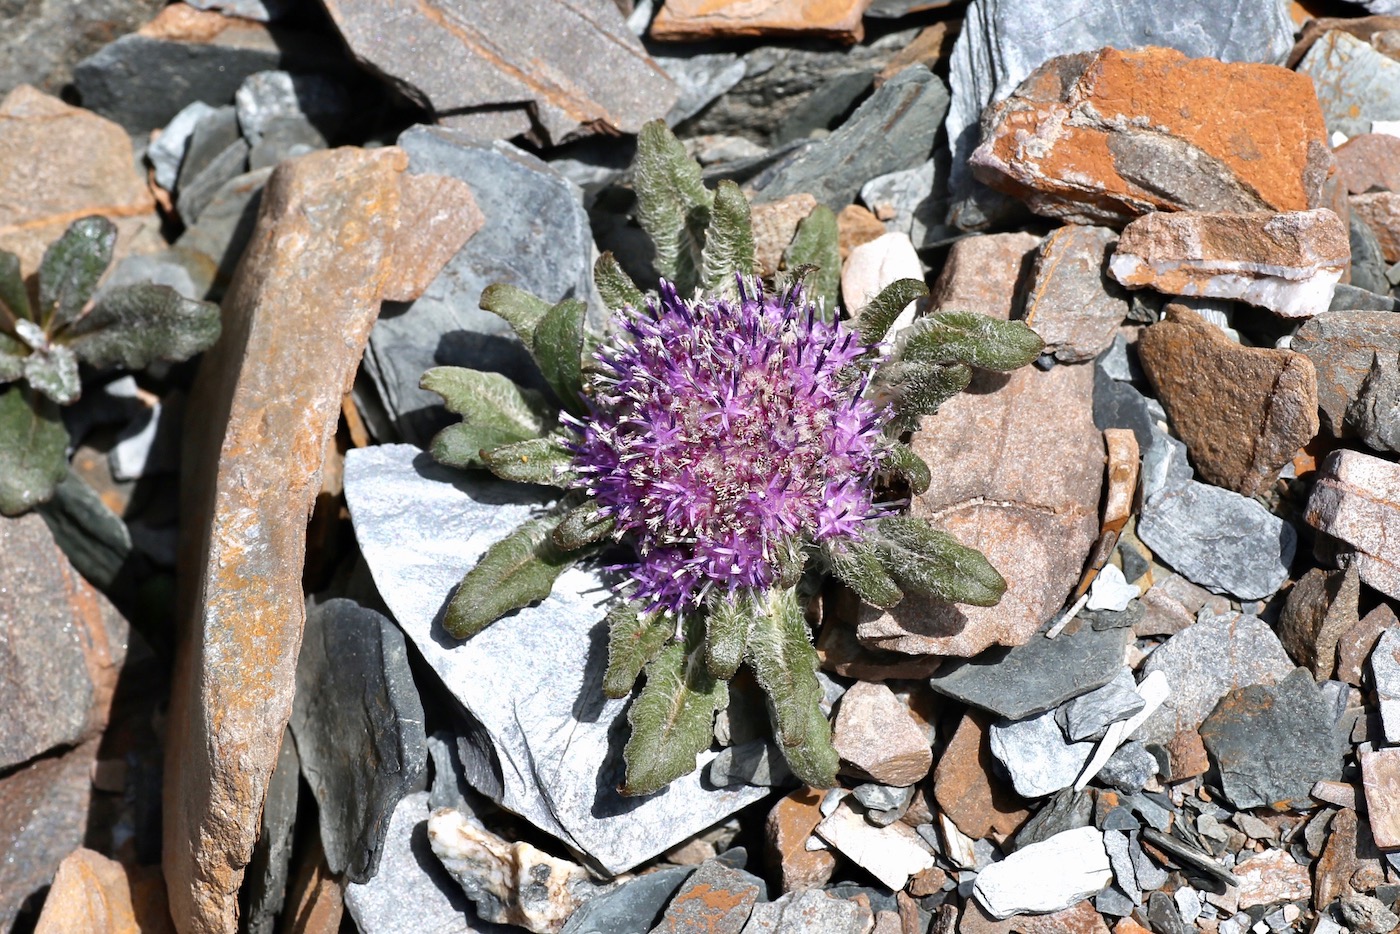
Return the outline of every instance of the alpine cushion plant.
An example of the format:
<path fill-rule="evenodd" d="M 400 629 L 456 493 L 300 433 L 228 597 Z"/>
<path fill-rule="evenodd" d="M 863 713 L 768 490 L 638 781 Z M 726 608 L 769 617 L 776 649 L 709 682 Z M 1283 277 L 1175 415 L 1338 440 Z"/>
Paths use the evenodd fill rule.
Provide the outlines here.
<path fill-rule="evenodd" d="M 79 400 L 82 388 L 80 362 L 96 369 L 140 370 L 157 361 L 180 362 L 211 346 L 221 331 L 218 305 L 187 299 L 167 286 L 137 284 L 109 289 L 94 299 L 99 281 L 110 264 L 117 236 L 116 228 L 107 218 L 92 216 L 77 220 L 45 252 L 31 291 L 15 254 L 0 250 L 0 514 L 15 515 L 49 499 L 68 471 L 67 450 L 69 439 L 58 409 Z"/>
<path fill-rule="evenodd" d="M 980 553 L 897 509 L 897 483 L 916 493 L 927 488 L 931 473 L 900 437 L 969 383 L 973 366 L 1009 370 L 1034 360 L 1043 344 L 1025 325 L 961 311 L 926 316 L 883 343 L 899 311 L 927 291 L 922 282 L 901 279 L 845 322 L 835 314 L 836 225 L 830 210 L 821 206 L 801 224 L 785 258 L 791 274 L 769 287 L 753 275 L 754 249 L 747 200 L 731 181 L 712 192 L 664 124 L 642 130 L 634 174 L 639 222 L 655 244 L 659 291 L 644 296 L 606 253 L 594 268 L 600 292 L 616 311 L 608 334 L 589 333 L 583 303 L 571 299 L 552 305 L 508 285 L 486 289 L 481 306 L 506 318 L 533 354 L 556 401 L 495 374 L 456 368 L 430 369 L 422 381 L 464 419 L 436 436 L 431 451 L 440 462 L 564 490 L 557 504 L 490 548 L 452 596 L 444 621 L 449 634 L 465 639 L 512 610 L 546 597 L 563 569 L 608 547 L 623 546 L 626 557 L 608 564 L 623 580 L 610 614 L 605 694 L 625 698 L 643 674 L 645 684 L 630 708 L 624 793 L 648 795 L 691 770 L 712 741 L 714 715 L 728 703 L 727 681 L 746 665 L 766 695 L 777 744 L 797 777 L 816 788 L 834 785 L 837 768 L 805 607 L 831 572 L 875 606 L 890 607 L 910 591 L 954 602 L 994 605 L 1006 584 Z"/>

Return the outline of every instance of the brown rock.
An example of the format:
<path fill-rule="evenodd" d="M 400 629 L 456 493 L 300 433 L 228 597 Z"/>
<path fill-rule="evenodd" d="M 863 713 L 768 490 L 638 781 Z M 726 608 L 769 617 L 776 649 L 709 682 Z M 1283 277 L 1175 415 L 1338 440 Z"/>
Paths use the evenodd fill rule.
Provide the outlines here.
<path fill-rule="evenodd" d="M 876 88 L 910 65 L 922 64 L 931 71 L 937 71 L 941 63 L 950 55 L 953 43 L 960 31 L 960 22 L 943 20 L 926 27 L 907 45 L 895 54 L 876 75 L 873 83 Z"/>
<path fill-rule="evenodd" d="M 1400 354 L 1400 317 L 1392 312 L 1374 311 L 1337 311 L 1329 312 L 1303 324 L 1294 336 L 1290 349 L 1305 355 L 1313 362 L 1316 373 L 1321 427 L 1335 439 L 1352 434 L 1345 423 L 1347 408 L 1359 394 L 1377 355 L 1394 357 Z"/>
<path fill-rule="evenodd" d="M 856 636 L 856 623 L 860 608 L 860 598 L 843 586 L 824 596 L 823 626 L 816 640 L 816 649 L 822 669 L 842 676 L 868 681 L 928 678 L 942 665 L 942 658 L 935 656 L 913 656 L 871 649 L 862 646 Z"/>
<path fill-rule="evenodd" d="M 1348 199 L 1351 211 L 1367 224 L 1375 234 L 1385 260 L 1392 263 L 1400 261 L 1400 193 L 1388 191 L 1354 195 Z"/>
<path fill-rule="evenodd" d="M 153 200 L 141 175 L 136 170 L 130 139 L 120 126 L 95 114 L 66 104 L 27 85 L 20 85 L 0 101 L 0 248 L 17 254 L 26 275 L 36 271 L 46 247 L 76 219 L 97 213 L 114 221 L 118 228 L 117 259 L 131 251 L 153 249 L 162 244 Z"/>
<path fill-rule="evenodd" d="M 44 519 L 34 513 L 18 518 L 0 518 L 0 633 L 0 770 L 11 768 L 59 745 L 74 745 L 100 732 L 107 722 L 117 679 L 128 648 L 129 626 L 114 607 L 76 572 L 56 543 Z"/>
<path fill-rule="evenodd" d="M 749 875 L 718 861 L 713 861 L 702 866 L 692 874 L 669 904 L 660 922 L 652 930 L 652 934 L 688 934 L 702 931 L 708 934 L 739 934 L 757 899 L 761 885 Z"/>
<path fill-rule="evenodd" d="M 983 117 L 982 144 L 970 158 L 975 176 L 989 185 L 1022 198 L 1038 213 L 1093 223 L 1122 224 L 1141 214 L 1160 210 L 1299 211 L 1317 207 L 1329 152 L 1322 116 L 1310 78 L 1276 66 L 1189 58 L 1174 50 L 1155 48 L 1126 51 L 1109 49 L 1054 58 L 1033 72 L 1010 97 L 993 105 Z"/>
<path fill-rule="evenodd" d="M 1334 151 L 1341 179 L 1348 194 L 1356 195 L 1366 193 L 1377 189 L 1391 192 L 1400 191 L 1400 138 L 1389 134 L 1370 133 L 1352 137 Z"/>
<path fill-rule="evenodd" d="M 1063 362 L 1079 362 L 1091 359 L 1108 347 L 1129 310 L 1129 303 L 1125 292 L 1106 275 L 1108 257 L 1117 241 L 1117 234 L 1109 228 L 1075 225 L 1068 225 L 1051 232 L 1040 245 L 1036 253 L 1030 288 L 1025 298 L 1023 319 L 1046 342 L 1046 350 Z"/>
<path fill-rule="evenodd" d="M 897 912 L 885 910 L 876 912 L 874 927 L 870 934 L 902 934 L 903 928 L 901 918 Z"/>
<path fill-rule="evenodd" d="M 1310 670 L 1318 681 L 1331 678 L 1336 668 L 1338 639 L 1358 622 L 1359 578 L 1355 571 L 1326 571 L 1315 568 L 1306 573 L 1293 587 L 1276 627 L 1280 640 L 1294 661 Z"/>
<path fill-rule="evenodd" d="M 1320 558 L 1329 557 L 1344 567 L 1355 567 L 1364 583 L 1393 598 L 1400 598 L 1400 545 L 1387 533 L 1400 519 L 1400 465 L 1354 451 L 1338 450 L 1328 456 L 1318 474 L 1305 514 L 1306 522 L 1327 535 L 1318 537 L 1317 549 Z"/>
<path fill-rule="evenodd" d="M 869 647 L 911 653 L 969 657 L 992 645 L 1021 645 L 1057 611 L 1077 583 L 1086 558 L 1096 538 L 1104 463 L 1103 440 L 1091 417 L 1093 370 L 1086 366 L 1058 366 L 1044 372 L 1029 366 L 1009 374 L 976 375 L 969 391 L 947 401 L 936 415 L 926 417 L 913 437 L 913 447 L 927 462 L 938 465 L 930 490 L 914 498 L 912 515 L 924 517 L 968 546 L 981 550 L 1009 584 L 999 605 L 988 608 L 953 605 L 911 595 L 887 612 L 864 608 L 857 636 Z"/>
<path fill-rule="evenodd" d="M 1296 862 L 1288 852 L 1271 848 L 1238 864 L 1233 871 L 1239 881 L 1239 908 L 1243 910 L 1254 906 L 1309 898 L 1313 891 L 1307 867 Z"/>
<path fill-rule="evenodd" d="M 1287 350 L 1245 347 L 1230 340 L 1222 331 L 1182 305 L 1170 305 L 1165 320 L 1145 329 L 1138 342 L 1138 355 L 1177 434 L 1183 439 L 1201 480 L 1251 496 L 1270 485 L 1279 472 L 1318 431 L 1316 377 L 1311 361 L 1305 355 Z"/>
<path fill-rule="evenodd" d="M 1156 212 L 1132 221 L 1124 229 L 1108 268 L 1113 277 L 1128 288 L 1150 287 L 1162 293 L 1239 299 L 1289 317 L 1310 317 L 1328 310 L 1334 287 L 1349 266 L 1350 250 L 1347 223 L 1329 209 L 1283 213 L 1255 212 L 1242 213 Z"/>
<path fill-rule="evenodd" d="M 1169 755 L 1173 780 L 1181 780 L 1206 773 L 1211 765 L 1200 733 L 1193 728 L 1180 729 L 1171 739 L 1166 746 Z"/>
<path fill-rule="evenodd" d="M 1121 918 L 1113 929 L 1113 934 L 1152 934 L 1151 930 L 1144 927 L 1131 918 Z"/>
<path fill-rule="evenodd" d="M 942 890 L 948 879 L 948 874 L 937 866 L 923 871 L 912 877 L 907 887 L 908 894 L 917 897 L 922 897 L 934 894 Z"/>
<path fill-rule="evenodd" d="M 35 930 L 35 934 L 77 934 L 84 931 L 93 934 L 173 934 L 174 928 L 169 918 L 163 881 L 158 870 L 152 867 L 127 867 L 92 850 L 79 848 L 66 857 L 59 866 Z"/>
<path fill-rule="evenodd" d="M 975 899 L 969 899 L 958 929 L 959 934 L 1110 934 L 1104 919 L 1089 900 L 1080 901 L 1073 906 L 1054 913 L 1039 915 L 1017 915 L 998 922 L 988 914 Z"/>
<path fill-rule="evenodd" d="M 1360 687 L 1365 664 L 1382 633 L 1388 628 L 1400 626 L 1400 620 L 1388 605 L 1382 603 L 1340 634 L 1337 645 L 1336 678 L 1354 687 Z"/>
<path fill-rule="evenodd" d="M 818 203 L 815 197 L 806 193 L 800 193 L 769 202 L 752 205 L 751 212 L 755 249 L 755 260 L 762 276 L 771 277 L 779 271 L 784 253 L 791 242 L 800 222 L 808 216 Z"/>
<path fill-rule="evenodd" d="M 930 311 L 971 310 L 1004 319 L 1012 318 L 1024 283 L 1028 282 L 1040 238 L 1032 234 L 1017 232 L 966 237 L 954 243 L 950 250 L 943 269 L 930 291 Z"/>
<path fill-rule="evenodd" d="M 393 242 L 394 256 L 389 265 L 391 279 L 384 284 L 382 292 L 385 301 L 409 302 L 420 296 L 446 264 L 483 225 L 485 220 L 468 185 L 457 178 L 428 174 L 407 174 L 402 176 L 398 228 L 401 233 Z"/>
<path fill-rule="evenodd" d="M 859 42 L 863 37 L 862 15 L 872 0 L 756 0 L 737 4 L 729 0 L 667 0 L 651 24 L 650 37 L 659 41 L 701 41 L 716 38 L 746 36 L 793 36 L 830 38 L 849 43 Z"/>
<path fill-rule="evenodd" d="M 287 891 L 286 906 L 281 927 L 290 934 L 338 934 L 344 913 L 343 889 L 327 866 L 324 852 L 319 839 L 314 838 L 301 857 L 299 865 Z"/>
<path fill-rule="evenodd" d="M 832 731 L 832 742 L 844 765 L 843 772 L 892 786 L 905 787 L 912 785 L 927 775 L 932 765 L 932 752 L 929 741 L 904 704 L 883 684 L 858 682 L 841 697 Z"/>
<path fill-rule="evenodd" d="M 0 777 L 0 852 L 5 855 L 0 861 L 0 930 L 9 931 L 19 910 L 32 894 L 51 883 L 62 860 L 82 844 L 88 823 L 92 789 L 89 775 L 95 763 L 98 743 L 93 740 L 62 755 L 42 758 Z"/>
<path fill-rule="evenodd" d="M 863 206 L 852 204 L 843 208 L 837 216 L 840 259 L 844 261 L 853 249 L 880 237 L 886 233 L 885 225 L 873 213 Z"/>
<path fill-rule="evenodd" d="M 800 889 L 820 887 L 830 880 L 836 864 L 835 856 L 827 850 L 807 851 L 804 846 L 823 817 L 819 809 L 824 792 L 802 787 L 779 800 L 769 813 L 765 826 L 765 849 L 768 856 L 768 865 L 777 869 L 779 886 L 784 893 Z"/>
<path fill-rule="evenodd" d="M 1384 877 L 1380 861 L 1380 856 L 1368 826 L 1359 820 L 1356 810 L 1344 809 L 1337 812 L 1332 821 L 1326 844 L 1315 868 L 1314 877 L 1313 906 L 1321 910 L 1343 895 L 1356 891 L 1371 891 Z M 1359 888 L 1353 884 L 1353 880 L 1363 885 Z"/>
<path fill-rule="evenodd" d="M 302 583 L 308 513 L 321 486 L 321 463 L 386 288 L 401 288 L 399 232 L 407 156 L 388 146 L 372 152 L 348 148 L 314 153 L 278 166 L 268 183 L 255 232 L 224 302 L 224 337 L 205 357 L 191 400 L 185 465 L 203 473 L 185 477 L 182 513 L 185 517 L 179 645 L 172 694 L 164 787 L 164 864 L 174 920 L 182 930 L 231 931 L 236 927 L 236 894 L 258 832 L 262 803 L 290 711 L 304 618 Z"/>
<path fill-rule="evenodd" d="M 1371 831 L 1376 845 L 1382 850 L 1390 851 L 1400 847 L 1400 746 L 1381 750 L 1362 753 L 1360 757 L 1363 783 Z"/>
<path fill-rule="evenodd" d="M 1011 835 L 1029 815 L 1027 803 L 997 777 L 995 759 L 990 750 L 988 735 L 991 715 L 977 710 L 970 710 L 963 717 L 940 757 L 934 773 L 934 797 L 941 809 L 965 835 L 975 840 L 985 838 L 994 834 Z"/>

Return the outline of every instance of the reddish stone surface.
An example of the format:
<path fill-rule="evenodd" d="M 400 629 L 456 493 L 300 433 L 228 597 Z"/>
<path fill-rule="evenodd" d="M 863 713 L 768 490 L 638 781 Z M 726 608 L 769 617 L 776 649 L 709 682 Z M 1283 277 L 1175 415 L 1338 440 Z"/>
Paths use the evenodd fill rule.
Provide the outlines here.
<path fill-rule="evenodd" d="M 1018 232 L 965 237 L 952 245 L 942 271 L 930 290 L 930 311 L 971 310 L 1007 320 L 1017 311 L 1017 301 L 1023 287 L 1029 284 L 1033 254 L 1042 240 L 1034 234 Z"/>
<path fill-rule="evenodd" d="M 1392 598 L 1400 598 L 1400 550 L 1394 530 L 1400 526 L 1400 465 L 1352 450 L 1339 450 L 1327 457 L 1308 501 L 1305 520 L 1335 542 L 1319 538 L 1317 547 L 1320 557 L 1333 559 L 1342 566 L 1356 567 L 1363 582 Z"/>
<path fill-rule="evenodd" d="M 958 928 L 959 934 L 1110 934 L 1104 919 L 1094 907 L 1092 901 L 1082 901 L 1064 910 L 1042 915 L 1019 915 L 1000 921 L 995 920 L 973 899 L 969 899 Z"/>
<path fill-rule="evenodd" d="M 783 892 L 820 886 L 830 879 L 836 864 L 835 856 L 827 850 L 806 851 L 805 844 L 823 818 L 819 808 L 824 792 L 802 787 L 782 798 L 769 813 L 765 827 L 765 840 L 769 866 L 778 869 L 778 884 Z"/>
<path fill-rule="evenodd" d="M 76 934 L 81 931 L 100 934 L 173 934 L 174 928 L 168 913 L 164 884 L 158 869 L 151 867 L 127 867 L 92 850 L 80 847 L 63 860 L 56 874 L 34 934 Z"/>
<path fill-rule="evenodd" d="M 1359 395 L 1363 384 L 1370 372 L 1376 354 L 1400 355 L 1400 316 L 1386 311 L 1338 311 L 1325 314 L 1305 323 L 1294 336 L 1291 349 L 1304 354 L 1313 362 L 1317 374 L 1320 426 L 1335 439 L 1351 434 L 1345 424 L 1346 411 L 1351 401 Z M 1316 451 L 1316 458 L 1321 459 L 1331 448 L 1323 447 Z"/>
<path fill-rule="evenodd" d="M 1320 911 L 1343 895 L 1355 890 L 1367 890 L 1352 883 L 1354 879 L 1359 882 L 1371 882 L 1370 889 L 1384 879 L 1379 854 L 1368 825 L 1359 819 L 1356 810 L 1345 808 L 1336 813 L 1331 822 L 1326 844 L 1314 870 L 1313 904 Z"/>
<path fill-rule="evenodd" d="M 1294 586 L 1276 625 L 1280 640 L 1294 661 L 1310 670 L 1318 681 L 1331 678 L 1337 666 L 1338 644 L 1343 634 L 1358 624 L 1359 578 L 1355 571 L 1330 571 L 1314 568 L 1306 573 Z"/>
<path fill-rule="evenodd" d="M 1400 746 L 1361 754 L 1362 779 L 1370 826 L 1376 845 L 1383 850 L 1393 850 L 1400 847 Z"/>
<path fill-rule="evenodd" d="M 1372 229 L 1380 245 L 1383 255 L 1387 262 L 1400 262 L 1400 193 L 1389 191 L 1354 195 L 1349 198 L 1350 209 Z"/>
<path fill-rule="evenodd" d="M 1350 139 L 1334 151 L 1341 179 L 1348 193 L 1353 195 L 1362 194 L 1377 189 L 1394 192 L 1400 190 L 1400 138 L 1392 135 L 1371 133 L 1357 136 Z"/>
<path fill-rule="evenodd" d="M 863 37 L 862 15 L 872 0 L 751 0 L 742 4 L 729 0 L 667 0 L 651 24 L 650 37 L 660 41 L 694 41 L 737 36 L 796 36 L 830 38 L 849 43 L 859 42 Z"/>
<path fill-rule="evenodd" d="M 852 204 L 845 207 L 837 214 L 839 251 L 843 262 L 854 248 L 878 238 L 887 232 L 885 226 L 873 213 L 863 206 Z"/>
<path fill-rule="evenodd" d="M 1030 814 L 1026 802 L 997 777 L 997 767 L 989 746 L 987 730 L 993 717 L 981 711 L 969 711 L 962 719 L 939 759 L 934 774 L 934 797 L 941 809 L 965 835 L 975 840 L 985 838 L 993 834 L 1009 835 L 1017 829 Z"/>
<path fill-rule="evenodd" d="M 805 219 L 817 205 L 817 199 L 808 193 L 799 193 L 770 202 L 752 205 L 751 213 L 755 250 L 755 260 L 761 274 L 769 278 L 779 271 L 784 252 L 791 242 L 801 221 Z"/>
<path fill-rule="evenodd" d="M 1400 625 L 1400 620 L 1388 605 L 1382 603 L 1343 632 L 1338 639 L 1336 677 L 1355 687 L 1362 686 L 1362 672 L 1376 642 L 1387 628 Z"/>
<path fill-rule="evenodd" d="M 833 728 L 832 742 L 843 763 L 843 773 L 893 786 L 908 787 L 927 775 L 932 765 L 930 742 L 906 706 L 883 684 L 857 682 L 840 699 Z"/>

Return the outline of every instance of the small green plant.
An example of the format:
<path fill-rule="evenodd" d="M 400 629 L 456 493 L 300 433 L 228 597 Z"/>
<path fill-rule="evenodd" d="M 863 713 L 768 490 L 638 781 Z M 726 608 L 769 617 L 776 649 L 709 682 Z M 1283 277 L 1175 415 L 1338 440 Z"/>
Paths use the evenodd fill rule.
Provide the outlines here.
<path fill-rule="evenodd" d="M 882 344 L 901 309 L 928 292 L 922 282 L 901 279 L 846 322 L 836 316 L 836 218 L 821 206 L 801 224 L 785 258 L 791 274 L 768 286 L 753 276 L 754 248 L 748 202 L 732 181 L 710 190 L 678 141 L 658 121 L 641 132 L 634 174 L 639 222 L 654 244 L 660 289 L 645 296 L 607 253 L 595 265 L 598 290 L 617 313 L 609 334 L 590 333 L 582 301 L 548 303 L 511 286 L 495 285 L 484 292 L 481 306 L 506 318 L 532 354 L 555 398 L 520 387 L 503 376 L 459 368 L 430 369 L 421 381 L 463 419 L 433 438 L 431 453 L 442 463 L 566 490 L 557 504 L 490 548 L 463 580 L 446 609 L 445 628 L 458 639 L 470 637 L 505 614 L 546 597 L 564 568 L 616 543 L 632 551 L 611 613 L 605 694 L 625 698 L 644 674 L 645 685 L 630 707 L 624 793 L 649 794 L 690 771 L 712 740 L 714 715 L 728 703 L 727 681 L 746 665 L 766 694 L 778 744 L 796 776 L 814 787 L 834 785 L 837 766 L 804 605 L 832 572 L 871 604 L 888 608 L 912 592 L 954 602 L 994 605 L 1006 583 L 982 555 L 882 499 L 896 476 L 917 493 L 928 488 L 931 470 L 900 437 L 968 384 L 975 366 L 1007 371 L 1034 360 L 1043 344 L 1026 326 L 967 312 L 946 312 L 920 318 L 889 346 Z"/>
<path fill-rule="evenodd" d="M 15 516 L 49 499 L 67 472 L 68 437 L 58 407 L 78 401 L 82 388 L 80 363 L 98 369 L 140 370 L 157 361 L 180 362 L 211 346 L 221 331 L 218 306 L 185 298 L 167 286 L 139 284 L 112 289 L 95 301 L 91 299 L 111 260 L 117 234 L 115 226 L 105 218 L 95 216 L 78 219 L 45 253 L 32 289 L 22 276 L 18 257 L 0 250 L 0 514 Z"/>

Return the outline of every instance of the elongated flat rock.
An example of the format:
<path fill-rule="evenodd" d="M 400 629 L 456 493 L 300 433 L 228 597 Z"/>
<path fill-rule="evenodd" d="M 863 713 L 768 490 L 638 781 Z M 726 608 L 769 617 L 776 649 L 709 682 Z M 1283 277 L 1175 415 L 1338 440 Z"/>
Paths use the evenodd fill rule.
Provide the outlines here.
<path fill-rule="evenodd" d="M 524 817 L 614 873 L 624 871 L 768 794 L 767 788 L 742 786 L 710 792 L 700 783 L 709 756 L 701 756 L 700 770 L 670 784 L 664 792 L 642 799 L 622 798 L 615 790 L 621 781 L 626 700 L 608 700 L 602 693 L 608 589 L 596 572 L 573 567 L 560 576 L 550 597 L 504 618 L 464 643 L 445 635 L 439 621 L 448 596 L 487 548 L 540 507 L 539 488 L 519 487 L 442 467 L 412 445 L 383 445 L 350 452 L 346 462 L 346 493 L 359 544 L 381 594 L 396 619 L 429 664 L 480 725 L 472 743 L 491 751 L 466 764 L 469 781 L 504 807 Z"/>
<path fill-rule="evenodd" d="M 1322 467 L 1307 506 L 1306 521 L 1327 536 L 1319 538 L 1317 550 L 1321 558 L 1330 551 L 1340 566 L 1357 568 L 1362 581 L 1391 597 L 1400 598 L 1400 520 L 1400 466 L 1373 456 L 1354 451 L 1342 450 L 1329 455 Z"/>
<path fill-rule="evenodd" d="M 1057 834 L 1045 840 L 1019 849 L 1005 859 L 986 868 L 978 874 L 973 893 L 980 905 L 998 919 L 1029 912 L 1040 913 L 1062 910 L 1104 889 L 1112 881 L 1112 870 L 1101 831 L 1093 827 L 1084 827 Z"/>

